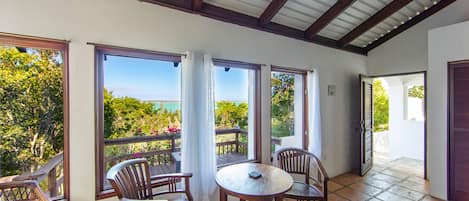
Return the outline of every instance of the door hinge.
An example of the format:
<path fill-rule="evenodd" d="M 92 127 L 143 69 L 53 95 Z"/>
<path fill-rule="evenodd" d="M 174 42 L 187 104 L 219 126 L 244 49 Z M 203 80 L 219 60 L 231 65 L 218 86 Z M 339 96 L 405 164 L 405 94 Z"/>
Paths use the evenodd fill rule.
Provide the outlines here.
<path fill-rule="evenodd" d="M 304 131 L 304 133 L 307 137 L 308 134 L 308 131 Z"/>
<path fill-rule="evenodd" d="M 308 94 L 308 90 L 305 90 L 304 93 L 306 96 Z"/>

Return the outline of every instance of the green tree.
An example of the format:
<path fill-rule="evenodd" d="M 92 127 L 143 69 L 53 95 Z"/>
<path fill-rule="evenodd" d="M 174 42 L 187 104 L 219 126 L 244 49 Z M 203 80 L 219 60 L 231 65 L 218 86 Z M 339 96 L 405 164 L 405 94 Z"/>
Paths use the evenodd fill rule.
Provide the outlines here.
<path fill-rule="evenodd" d="M 155 132 L 160 133 L 166 132 L 168 127 L 179 123 L 180 115 L 180 111 L 172 112 L 165 109 L 155 109 L 153 103 L 149 103 L 130 97 L 113 97 L 112 93 L 105 89 L 104 92 L 104 129 L 106 138 L 113 138 L 128 137 L 136 135 L 148 135 Z"/>
<path fill-rule="evenodd" d="M 114 121 L 116 118 L 116 112 L 113 106 L 113 96 L 111 92 L 110 92 L 106 89 L 104 89 L 104 137 L 106 138 L 110 138 L 112 134 L 116 132 L 116 130 L 114 127 Z"/>
<path fill-rule="evenodd" d="M 408 95 L 409 97 L 413 97 L 423 99 L 424 97 L 424 86 L 422 85 L 418 86 L 414 86 L 408 89 Z"/>
<path fill-rule="evenodd" d="M 10 175 L 33 171 L 63 150 L 63 94 L 62 79 L 63 59 L 60 51 L 51 50 L 25 49 L 28 51 L 19 51 L 18 49 L 26 50 L 23 48 L 5 47 L 0 47 L 0 139 L 1 143 L 0 150 L 0 167 L 2 167 L 0 175 Z"/>
<path fill-rule="evenodd" d="M 248 104 L 246 103 L 240 103 L 238 104 L 234 102 L 230 101 L 220 101 L 216 103 L 217 107 L 216 112 L 215 110 L 216 120 L 216 124 L 217 128 L 233 128 L 237 126 L 238 126 L 242 129 L 247 129 L 248 113 Z"/>
<path fill-rule="evenodd" d="M 273 73 L 271 78 L 272 88 L 272 104 L 271 108 L 272 122 L 272 135 L 276 137 L 289 136 L 293 133 L 294 119 L 294 75 L 283 73 Z"/>
<path fill-rule="evenodd" d="M 373 129 L 375 132 L 380 131 L 386 130 L 388 129 L 389 117 L 389 98 L 387 92 L 384 88 L 382 84 L 382 80 L 377 79 L 375 81 L 374 79 L 373 90 L 373 109 L 374 113 L 373 120 L 374 129 Z"/>

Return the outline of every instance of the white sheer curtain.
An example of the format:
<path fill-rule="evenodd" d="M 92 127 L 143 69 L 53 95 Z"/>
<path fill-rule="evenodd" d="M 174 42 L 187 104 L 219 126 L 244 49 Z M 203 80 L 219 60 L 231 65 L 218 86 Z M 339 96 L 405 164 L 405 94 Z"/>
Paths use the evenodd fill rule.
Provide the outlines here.
<path fill-rule="evenodd" d="M 215 135 L 214 93 L 213 80 L 213 63 L 210 55 L 195 54 L 191 52 L 187 52 L 185 57 L 182 58 L 182 126 L 181 137 L 182 141 L 181 152 L 181 172 L 192 172 L 193 176 L 190 180 L 191 182 L 191 191 L 195 200 L 202 201 L 209 201 L 216 188 L 215 179 L 216 170 Z"/>
<path fill-rule="evenodd" d="M 309 136 L 309 145 L 308 150 L 312 153 L 316 155 L 320 159 L 322 159 L 322 134 L 321 123 L 320 100 L 320 94 L 319 77 L 317 71 L 309 71 L 307 77 L 308 91 L 309 91 L 308 95 L 309 105 L 309 132 L 308 130 Z"/>
<path fill-rule="evenodd" d="M 255 104 L 255 71 L 249 69 L 248 74 L 248 125 L 248 159 L 254 159 L 255 157 L 255 134 L 254 136 L 255 130 L 255 107 L 259 107 Z"/>

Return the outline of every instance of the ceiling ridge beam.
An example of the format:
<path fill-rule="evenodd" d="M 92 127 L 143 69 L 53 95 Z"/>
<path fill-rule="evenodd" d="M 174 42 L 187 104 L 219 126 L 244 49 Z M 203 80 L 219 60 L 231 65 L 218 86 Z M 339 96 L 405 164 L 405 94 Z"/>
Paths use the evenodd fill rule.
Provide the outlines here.
<path fill-rule="evenodd" d="M 409 3 L 413 1 L 411 0 L 394 0 L 376 13 L 347 34 L 340 39 L 338 41 L 340 46 L 345 46 L 378 24 L 390 16 L 404 7 Z"/>
<path fill-rule="evenodd" d="M 280 10 L 285 4 L 288 1 L 286 0 L 272 0 L 268 6 L 263 12 L 259 18 L 259 24 L 260 26 L 264 26 L 269 23 L 273 18 Z"/>
<path fill-rule="evenodd" d="M 339 15 L 356 1 L 357 0 L 339 0 L 322 15 L 305 31 L 305 37 L 309 39 L 313 38 L 320 31 L 336 18 Z"/>
<path fill-rule="evenodd" d="M 421 14 L 414 17 L 410 20 L 406 21 L 406 22 L 377 40 L 375 41 L 371 44 L 366 47 L 367 51 L 368 52 L 389 40 L 399 34 L 410 28 L 429 17 L 448 6 L 457 0 L 441 0 L 440 2 L 435 5 L 432 6 L 426 10 L 421 13 Z"/>

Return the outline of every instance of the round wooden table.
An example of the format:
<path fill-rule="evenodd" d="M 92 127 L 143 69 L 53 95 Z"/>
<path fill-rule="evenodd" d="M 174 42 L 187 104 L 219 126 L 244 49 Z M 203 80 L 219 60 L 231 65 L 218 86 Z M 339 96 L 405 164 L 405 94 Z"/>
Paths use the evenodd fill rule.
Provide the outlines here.
<path fill-rule="evenodd" d="M 282 200 L 283 194 L 290 190 L 293 184 L 293 178 L 286 172 L 278 168 L 268 165 L 253 163 L 242 163 L 225 167 L 219 170 L 216 175 L 216 182 L 220 188 L 220 201 L 227 201 L 227 195 L 230 195 L 241 198 L 239 200 L 272 201 L 272 199 L 278 200 Z M 249 172 L 256 171 L 262 174 L 262 177 L 256 179 L 249 177 Z"/>

